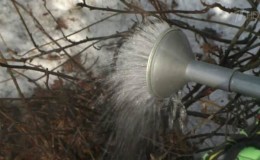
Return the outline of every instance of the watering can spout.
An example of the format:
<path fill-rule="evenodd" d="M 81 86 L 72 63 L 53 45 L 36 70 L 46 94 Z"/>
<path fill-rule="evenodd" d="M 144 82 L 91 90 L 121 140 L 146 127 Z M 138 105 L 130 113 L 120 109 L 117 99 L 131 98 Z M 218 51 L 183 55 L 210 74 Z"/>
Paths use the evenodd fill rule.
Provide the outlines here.
<path fill-rule="evenodd" d="M 245 95 L 260 99 L 260 78 L 258 77 L 247 75 L 234 70 L 211 64 L 203 62 L 195 61 L 190 45 L 184 33 L 180 29 L 173 27 L 165 31 L 159 36 L 150 53 L 146 73 L 146 78 L 148 87 L 151 94 L 163 98 L 170 97 L 180 89 L 188 82 L 195 82 L 209 86 L 213 88 L 236 92 Z"/>

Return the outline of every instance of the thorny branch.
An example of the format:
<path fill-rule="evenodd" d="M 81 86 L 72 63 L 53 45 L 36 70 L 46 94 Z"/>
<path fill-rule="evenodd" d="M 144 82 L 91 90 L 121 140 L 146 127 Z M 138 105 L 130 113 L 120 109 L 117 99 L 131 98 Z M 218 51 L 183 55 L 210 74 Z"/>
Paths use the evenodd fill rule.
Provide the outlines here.
<path fill-rule="evenodd" d="M 24 69 L 36 71 L 41 72 L 47 75 L 51 75 L 49 74 L 54 75 L 60 77 L 62 77 L 66 79 L 74 80 L 78 80 L 78 78 L 72 77 L 71 76 L 56 72 L 50 71 L 49 71 L 45 69 L 38 68 L 24 65 L 11 65 L 3 63 L 0 62 L 0 66 L 3 67 L 17 69 Z"/>
<path fill-rule="evenodd" d="M 128 10 L 121 10 L 109 8 L 110 7 L 105 8 L 92 6 L 87 4 L 85 0 L 82 1 L 84 2 L 76 4 L 81 7 L 85 7 L 91 10 L 97 10 L 111 12 L 119 13 L 136 14 L 141 14 L 145 13 L 150 15 L 154 14 L 171 13 L 175 13 L 192 14 L 201 14 L 206 13 L 211 9 L 215 8 L 219 8 L 224 11 L 230 13 L 236 12 L 245 9 L 233 8 L 227 8 L 218 3 L 215 3 L 211 5 L 208 5 L 205 3 L 202 4 L 207 7 L 203 8 L 205 9 L 191 11 L 181 10 L 158 10 L 152 11 L 142 10 L 144 11 L 137 10 L 133 10 L 138 7 L 133 7 Z M 125 0 L 120 0 L 123 2 L 125 2 Z"/>

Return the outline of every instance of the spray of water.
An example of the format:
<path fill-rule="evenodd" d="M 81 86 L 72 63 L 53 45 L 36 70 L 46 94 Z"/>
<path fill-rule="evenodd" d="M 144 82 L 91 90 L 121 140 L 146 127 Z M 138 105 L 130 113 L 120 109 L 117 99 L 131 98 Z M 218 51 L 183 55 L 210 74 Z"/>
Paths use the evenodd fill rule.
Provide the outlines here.
<path fill-rule="evenodd" d="M 113 160 L 118 159 L 130 160 L 147 159 L 147 154 L 149 151 L 149 147 L 151 143 L 156 140 L 156 136 L 158 133 L 160 125 L 160 109 L 164 103 L 164 100 L 153 97 L 149 92 L 146 82 L 146 69 L 149 55 L 154 44 L 160 34 L 170 26 L 166 23 L 150 23 L 138 28 L 133 35 L 134 36 L 128 38 L 121 48 L 117 58 L 117 64 L 115 69 L 116 71 L 110 79 L 108 84 L 112 84 L 113 96 L 112 95 L 113 108 L 113 112 L 117 113 L 116 116 L 114 140 L 116 147 Z"/>

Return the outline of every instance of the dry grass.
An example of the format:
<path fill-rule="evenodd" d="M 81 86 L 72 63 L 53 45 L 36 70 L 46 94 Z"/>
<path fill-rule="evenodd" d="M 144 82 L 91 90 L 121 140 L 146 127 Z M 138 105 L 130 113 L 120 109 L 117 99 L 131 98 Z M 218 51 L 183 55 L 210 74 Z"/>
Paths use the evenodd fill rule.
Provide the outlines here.
<path fill-rule="evenodd" d="M 103 93 L 100 85 L 93 80 L 93 83 L 81 82 L 75 84 L 73 89 L 63 86 L 54 90 L 48 90 L 36 89 L 33 97 L 26 99 L 26 104 L 21 103 L 20 99 L 2 99 L 0 102 L 0 123 L 1 125 L 0 136 L 1 142 L 0 159 L 54 159 L 94 159 L 102 153 L 102 147 L 104 147 L 104 140 L 98 127 L 99 126 L 98 122 L 102 113 L 102 105 L 98 103 L 100 97 Z"/>

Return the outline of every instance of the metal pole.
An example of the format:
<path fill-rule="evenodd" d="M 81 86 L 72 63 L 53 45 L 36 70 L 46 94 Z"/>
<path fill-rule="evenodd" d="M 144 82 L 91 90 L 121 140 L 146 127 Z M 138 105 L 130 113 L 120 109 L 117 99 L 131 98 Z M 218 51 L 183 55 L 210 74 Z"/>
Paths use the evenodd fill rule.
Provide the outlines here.
<path fill-rule="evenodd" d="M 243 94 L 260 99 L 260 77 L 257 77 L 244 74 L 239 72 L 235 72 L 231 79 L 230 84 L 230 90 L 236 92 Z"/>
<path fill-rule="evenodd" d="M 260 77 L 256 77 L 251 75 L 247 75 L 234 70 L 215 65 L 206 63 L 204 62 L 193 61 L 187 66 L 185 74 L 188 81 L 191 81 L 206 85 L 211 87 L 214 88 L 222 89 L 223 90 L 236 92 L 245 95 L 260 99 Z"/>

